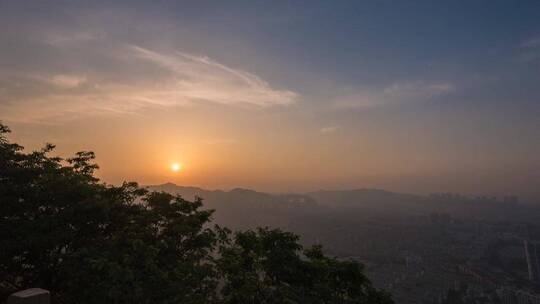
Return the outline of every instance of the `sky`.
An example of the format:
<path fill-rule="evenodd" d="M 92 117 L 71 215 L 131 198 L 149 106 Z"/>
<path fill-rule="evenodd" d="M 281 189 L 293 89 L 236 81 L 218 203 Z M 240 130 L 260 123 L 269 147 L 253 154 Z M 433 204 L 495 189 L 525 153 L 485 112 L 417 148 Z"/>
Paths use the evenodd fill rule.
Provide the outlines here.
<path fill-rule="evenodd" d="M 80 150 L 94 150 L 101 168 L 97 174 L 104 182 L 116 184 L 126 180 L 147 184 L 170 182 L 213 189 L 241 187 L 274 192 L 307 191 L 322 189 L 376 188 L 415 193 L 449 192 L 540 197 L 540 1 L 112 1 L 0 1 L 0 120 L 12 129 L 11 139 L 33 151 L 48 141 L 57 145 L 56 153 L 66 158 Z M 179 173 L 169 170 L 173 162 L 183 165 Z"/>

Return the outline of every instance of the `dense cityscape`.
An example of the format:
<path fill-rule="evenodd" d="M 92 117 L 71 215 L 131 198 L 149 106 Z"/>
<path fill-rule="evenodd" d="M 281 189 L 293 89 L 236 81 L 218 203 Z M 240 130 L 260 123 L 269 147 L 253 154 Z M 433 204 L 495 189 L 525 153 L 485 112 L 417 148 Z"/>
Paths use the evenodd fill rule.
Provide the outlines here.
<path fill-rule="evenodd" d="M 325 191 L 303 194 L 274 195 L 242 189 L 235 189 L 231 191 L 209 191 L 197 188 L 166 184 L 150 188 L 183 194 L 187 198 L 195 196 L 207 197 L 206 206 L 217 210 L 216 215 L 217 222 L 239 228 L 247 228 L 258 225 L 267 225 L 284 228 L 300 234 L 305 244 L 323 244 L 329 253 L 343 259 L 352 259 L 363 263 L 370 278 L 376 286 L 390 291 L 397 304 L 476 303 L 540 303 L 539 267 L 540 213 L 538 207 L 522 202 L 515 196 L 470 198 L 453 194 L 436 194 L 428 196 L 418 196 L 366 189 L 351 191 Z"/>

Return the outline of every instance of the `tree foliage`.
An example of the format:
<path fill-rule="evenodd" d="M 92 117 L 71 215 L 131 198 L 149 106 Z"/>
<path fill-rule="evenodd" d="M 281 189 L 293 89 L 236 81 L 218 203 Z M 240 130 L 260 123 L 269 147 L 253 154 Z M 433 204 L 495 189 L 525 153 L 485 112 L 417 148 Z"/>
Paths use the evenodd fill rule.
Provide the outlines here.
<path fill-rule="evenodd" d="M 40 287 L 50 290 L 57 303 L 392 303 L 386 292 L 374 289 L 363 273 L 361 264 L 350 261 L 341 261 L 324 255 L 320 247 L 302 248 L 296 235 L 278 230 L 262 229 L 233 233 L 225 228 L 211 226 L 212 210 L 204 210 L 201 198 L 190 201 L 164 192 L 149 192 L 134 183 L 125 183 L 120 186 L 106 185 L 93 176 L 97 166 L 92 152 L 80 152 L 70 159 L 49 156 L 55 146 L 47 144 L 42 150 L 26 153 L 20 145 L 10 142 L 7 138 L 8 128 L 0 123 L 0 293 L 0 300 L 17 289 Z"/>

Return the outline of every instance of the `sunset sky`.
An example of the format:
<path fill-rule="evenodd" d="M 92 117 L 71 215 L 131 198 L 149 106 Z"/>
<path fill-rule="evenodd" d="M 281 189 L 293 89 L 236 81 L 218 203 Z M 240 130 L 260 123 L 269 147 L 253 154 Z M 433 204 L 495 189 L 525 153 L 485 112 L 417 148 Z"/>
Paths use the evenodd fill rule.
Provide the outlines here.
<path fill-rule="evenodd" d="M 132 180 L 145 184 L 171 182 L 214 189 L 240 187 L 279 192 L 373 187 L 414 193 L 457 192 L 472 194 L 517 194 L 525 197 L 540 196 L 540 1 L 189 1 L 0 1 L 0 120 L 12 129 L 11 139 L 31 150 L 50 142 L 57 145 L 57 154 L 67 157 L 80 150 L 94 150 L 101 168 L 97 174 L 109 184 Z M 170 170 L 173 163 L 181 164 L 181 171 Z"/>

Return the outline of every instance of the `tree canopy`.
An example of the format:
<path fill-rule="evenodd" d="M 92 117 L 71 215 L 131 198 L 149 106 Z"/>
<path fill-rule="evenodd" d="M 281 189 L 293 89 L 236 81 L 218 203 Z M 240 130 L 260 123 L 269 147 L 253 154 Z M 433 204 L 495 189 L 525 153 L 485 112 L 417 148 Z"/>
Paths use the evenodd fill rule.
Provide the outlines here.
<path fill-rule="evenodd" d="M 131 182 L 116 186 L 103 183 L 93 174 L 97 168 L 93 152 L 78 152 L 73 158 L 64 159 L 50 155 L 55 146 L 48 144 L 39 151 L 25 152 L 21 146 L 8 140 L 9 127 L 0 125 L 0 301 L 13 291 L 33 287 L 49 289 L 56 303 L 319 303 L 393 303 L 387 292 L 374 288 L 363 272 L 363 265 L 353 261 L 344 261 L 325 255 L 319 246 L 304 248 L 299 244 L 299 237 L 291 233 L 267 228 L 236 232 L 212 224 L 212 210 L 205 210 L 200 197 L 191 202 L 181 197 L 162 192 L 150 192 Z"/>

